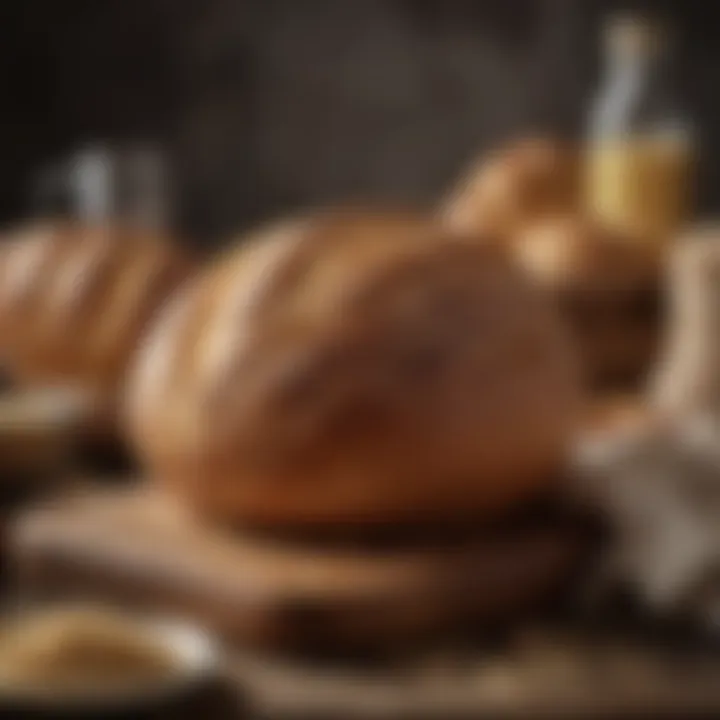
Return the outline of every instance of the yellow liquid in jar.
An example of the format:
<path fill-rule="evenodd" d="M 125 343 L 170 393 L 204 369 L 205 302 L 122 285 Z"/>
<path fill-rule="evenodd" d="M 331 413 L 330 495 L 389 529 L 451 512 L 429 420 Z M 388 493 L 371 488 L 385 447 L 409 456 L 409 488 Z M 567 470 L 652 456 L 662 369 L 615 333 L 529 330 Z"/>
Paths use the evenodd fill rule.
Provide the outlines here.
<path fill-rule="evenodd" d="M 664 243 L 672 237 L 687 218 L 689 207 L 692 158 L 690 144 L 683 138 L 651 137 L 599 141 L 589 148 L 586 166 L 586 201 L 588 211 L 601 222 L 640 242 Z"/>

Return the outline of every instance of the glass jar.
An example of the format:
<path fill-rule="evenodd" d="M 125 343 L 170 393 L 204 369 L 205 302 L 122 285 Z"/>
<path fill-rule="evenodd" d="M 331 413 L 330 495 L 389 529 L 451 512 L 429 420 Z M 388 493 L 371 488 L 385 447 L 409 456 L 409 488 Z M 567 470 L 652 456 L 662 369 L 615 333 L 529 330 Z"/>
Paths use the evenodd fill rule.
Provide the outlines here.
<path fill-rule="evenodd" d="M 586 170 L 586 209 L 600 221 L 627 237 L 640 242 L 662 243 L 672 238 L 687 218 L 690 208 L 692 171 L 695 141 L 693 125 L 676 94 L 672 80 L 672 57 L 667 29 L 655 21 L 636 17 L 624 16 L 610 20 L 605 33 L 605 70 L 603 83 L 591 110 L 588 127 Z"/>
<path fill-rule="evenodd" d="M 152 146 L 125 146 L 118 148 L 100 145 L 88 148 L 78 153 L 70 160 L 67 172 L 71 210 L 71 214 L 81 221 L 92 225 L 117 222 L 126 227 L 135 227 L 147 231 L 161 231 L 166 229 L 170 223 L 166 166 L 163 157 L 158 149 Z"/>

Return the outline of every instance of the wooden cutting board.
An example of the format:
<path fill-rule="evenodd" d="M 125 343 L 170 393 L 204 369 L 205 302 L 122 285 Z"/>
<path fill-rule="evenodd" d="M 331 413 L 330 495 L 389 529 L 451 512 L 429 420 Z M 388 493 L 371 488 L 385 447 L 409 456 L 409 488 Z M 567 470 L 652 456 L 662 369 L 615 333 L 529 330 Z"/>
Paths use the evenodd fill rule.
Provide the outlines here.
<path fill-rule="evenodd" d="M 10 552 L 21 589 L 33 595 L 92 595 L 149 608 L 181 613 L 207 624 L 230 640 L 257 647 L 289 649 L 336 647 L 362 651 L 393 646 L 408 646 L 417 639 L 461 629 L 480 619 L 489 624 L 524 606 L 528 597 L 547 593 L 578 559 L 583 543 L 576 539 L 576 528 L 559 525 L 482 540 L 465 540 L 440 546 L 372 547 L 306 543 L 225 533 L 204 527 L 151 489 L 100 491 L 65 499 L 24 513 L 10 528 Z"/>

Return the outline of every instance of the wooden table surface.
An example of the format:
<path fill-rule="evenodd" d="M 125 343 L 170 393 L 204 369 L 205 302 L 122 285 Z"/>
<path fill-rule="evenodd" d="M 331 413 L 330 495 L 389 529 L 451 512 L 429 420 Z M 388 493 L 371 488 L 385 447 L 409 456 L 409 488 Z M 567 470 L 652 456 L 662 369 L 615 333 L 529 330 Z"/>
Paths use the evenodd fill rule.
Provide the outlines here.
<path fill-rule="evenodd" d="M 236 655 L 230 664 L 232 675 L 248 694 L 251 705 L 261 717 L 286 718 L 380 718 L 396 720 L 400 718 L 478 718 L 491 717 L 616 718 L 639 714 L 655 717 L 686 718 L 720 714 L 720 660 L 690 660 L 619 642 L 603 644 L 579 638 L 572 641 L 548 634 L 500 654 L 479 650 L 472 654 L 452 650 L 405 665 L 372 670 L 322 668 L 250 655 Z"/>

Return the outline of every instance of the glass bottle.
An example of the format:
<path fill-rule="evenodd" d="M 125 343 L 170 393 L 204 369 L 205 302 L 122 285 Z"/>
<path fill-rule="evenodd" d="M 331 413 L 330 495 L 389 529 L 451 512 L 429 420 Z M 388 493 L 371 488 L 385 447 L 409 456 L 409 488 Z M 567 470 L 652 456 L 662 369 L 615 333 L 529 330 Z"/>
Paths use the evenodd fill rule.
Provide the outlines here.
<path fill-rule="evenodd" d="M 118 223 L 124 227 L 159 232 L 166 230 L 170 222 L 167 176 L 164 158 L 156 147 L 141 145 L 114 148 L 100 145 L 85 149 L 74 156 L 69 163 L 68 178 L 73 216 L 81 222 L 91 225 Z"/>
<path fill-rule="evenodd" d="M 169 180 L 165 158 L 159 149 L 150 143 L 126 147 L 122 154 L 122 181 L 124 189 L 122 213 L 125 222 L 147 231 L 163 232 L 169 229 L 172 221 L 170 214 L 170 196 Z"/>
<path fill-rule="evenodd" d="M 605 71 L 603 83 L 590 113 L 587 142 L 586 209 L 600 221 L 634 241 L 661 243 L 672 238 L 686 219 L 690 208 L 692 171 L 695 141 L 692 123 L 675 92 L 672 80 L 672 58 L 667 28 L 653 20 L 631 16 L 623 16 L 609 21 L 605 35 Z"/>
<path fill-rule="evenodd" d="M 114 155 L 105 146 L 96 146 L 84 149 L 73 156 L 68 163 L 68 182 L 72 215 L 82 223 L 90 225 L 103 224 L 115 214 L 116 166 Z"/>

